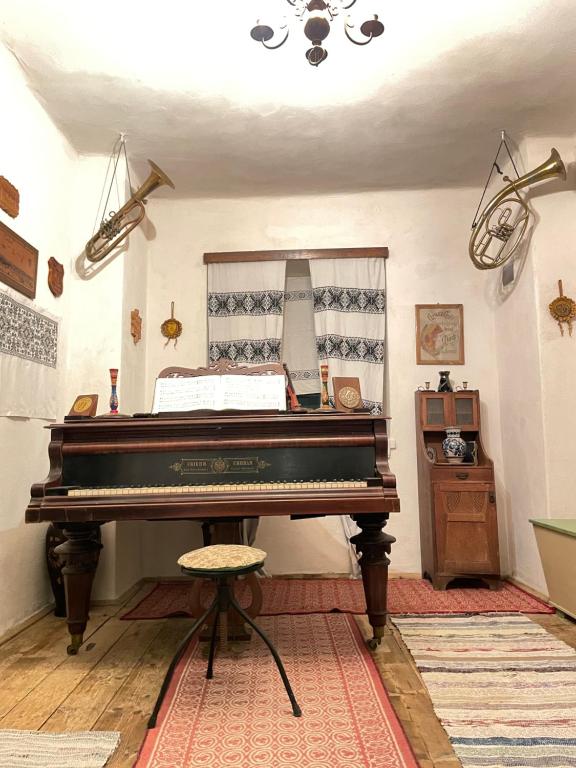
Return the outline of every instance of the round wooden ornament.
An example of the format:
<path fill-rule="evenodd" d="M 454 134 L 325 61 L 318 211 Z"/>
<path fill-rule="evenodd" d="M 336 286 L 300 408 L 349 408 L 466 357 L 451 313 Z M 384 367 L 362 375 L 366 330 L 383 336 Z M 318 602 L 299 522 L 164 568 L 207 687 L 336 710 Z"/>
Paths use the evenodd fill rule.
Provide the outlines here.
<path fill-rule="evenodd" d="M 174 302 L 171 302 L 171 317 L 163 322 L 161 326 L 161 332 L 163 336 L 167 338 L 165 346 L 173 339 L 176 347 L 178 337 L 182 334 L 182 323 L 174 317 Z"/>

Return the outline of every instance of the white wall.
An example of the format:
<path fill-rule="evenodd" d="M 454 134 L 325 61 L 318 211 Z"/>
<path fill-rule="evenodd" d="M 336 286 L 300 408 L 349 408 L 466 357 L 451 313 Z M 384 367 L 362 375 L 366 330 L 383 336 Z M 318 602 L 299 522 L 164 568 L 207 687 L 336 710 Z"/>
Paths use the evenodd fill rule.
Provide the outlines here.
<path fill-rule="evenodd" d="M 36 305 L 58 316 L 67 315 L 69 293 L 56 300 L 49 291 L 47 284 L 47 261 L 51 255 L 67 266 L 71 252 L 69 222 L 76 155 L 27 88 L 18 65 L 4 47 L 0 45 L 0 91 L 4 110 L 0 124 L 0 145 L 3 151 L 1 173 L 20 190 L 20 215 L 14 220 L 0 210 L 0 220 L 39 250 Z M 47 450 L 49 433 L 42 429 L 46 421 L 0 417 L 0 632 L 36 611 L 50 599 L 44 555 L 45 525 L 24 525 L 24 513 L 30 498 L 30 485 L 46 477 L 48 466 Z M 59 365 L 66 359 L 66 323 L 63 322 L 59 350 Z M 0 386 L 6 387 L 8 382 L 0 382 Z"/>
<path fill-rule="evenodd" d="M 144 227 L 136 229 L 115 253 L 92 265 L 83 257 L 83 249 L 95 226 L 95 216 L 101 194 L 108 158 L 93 156 L 78 158 L 73 197 L 78 202 L 70 226 L 74 246 L 67 288 L 70 294 L 68 323 L 70 330 L 65 388 L 66 403 L 71 403 L 78 393 L 95 393 L 99 394 L 98 413 L 105 413 L 109 410 L 110 386 L 109 368 L 118 368 L 119 412 L 131 414 L 145 408 L 144 391 L 145 347 L 142 341 L 136 346 L 130 334 L 130 310 L 136 307 L 145 315 L 146 281 L 145 255 L 147 243 Z M 141 576 L 140 523 L 111 523 L 102 527 L 103 548 L 93 590 L 94 599 L 115 599 L 132 586 Z M 123 187 L 125 167 L 118 166 L 119 186 Z M 117 200 L 111 200 L 109 207 L 118 210 Z"/>
<path fill-rule="evenodd" d="M 150 332 L 147 338 L 147 389 L 151 394 L 156 373 L 168 365 L 198 366 L 206 364 L 206 271 L 202 261 L 203 252 L 252 249 L 388 246 L 388 351 L 389 359 L 391 435 L 398 445 L 391 458 L 391 466 L 396 475 L 402 511 L 389 522 L 388 530 L 399 539 L 392 549 L 392 570 L 398 572 L 420 572 L 414 389 L 425 380 L 438 381 L 438 368 L 415 365 L 414 303 L 464 303 L 466 365 L 452 367 L 452 378 L 457 382 L 467 379 L 471 388 L 480 388 L 485 446 L 495 462 L 502 535 L 504 539 L 506 503 L 502 480 L 502 463 L 493 311 L 484 292 L 484 276 L 474 269 L 466 256 L 470 219 L 478 199 L 478 190 L 440 190 L 428 191 L 368 193 L 355 195 L 229 200 L 151 200 L 148 208 L 158 236 L 149 245 L 148 311 Z M 347 572 L 348 554 L 334 520 L 319 519 L 294 522 L 279 518 L 262 521 L 257 541 L 270 554 L 267 562 L 272 573 Z M 175 301 L 176 317 L 182 321 L 184 329 L 177 346 L 165 346 L 158 327 L 169 314 L 171 300 Z M 177 541 L 164 549 L 160 564 L 165 573 L 172 572 L 183 542 Z M 503 565 L 507 568 L 506 548 L 503 544 Z"/>
<path fill-rule="evenodd" d="M 576 235 L 576 220 L 573 214 L 575 195 L 574 168 L 569 168 L 568 181 L 550 180 L 530 188 L 529 193 L 536 218 L 524 267 L 512 291 L 498 291 L 496 278 L 492 283 L 495 299 L 503 449 L 505 460 L 505 485 L 509 500 L 509 525 L 513 572 L 519 579 L 544 592 L 546 586 L 530 519 L 575 517 L 576 513 L 573 502 L 576 494 L 576 473 L 574 473 L 571 444 L 576 424 L 573 383 L 576 375 L 575 335 L 561 335 L 558 326 L 549 314 L 548 305 L 558 294 L 557 279 L 563 279 L 565 295 L 576 296 L 571 243 Z M 548 158 L 552 146 L 556 146 L 567 166 L 574 160 L 574 139 L 541 138 L 525 140 L 521 148 L 526 170 L 533 170 Z"/>
<path fill-rule="evenodd" d="M 129 334 L 129 314 L 134 305 L 142 307 L 146 301 L 145 235 L 133 233 L 130 251 L 89 280 L 79 275 L 75 265 L 92 230 L 108 158 L 80 159 L 29 90 L 18 64 L 6 49 L 0 45 L 0 91 L 7 111 L 0 123 L 0 145 L 4 148 L 1 173 L 20 190 L 20 215 L 14 220 L 0 210 L 0 220 L 39 250 L 38 273 L 35 306 L 62 318 L 58 350 L 59 388 L 59 414 L 66 414 L 77 394 L 94 392 L 100 395 L 99 412 L 107 410 L 110 391 L 108 367 L 120 367 L 119 391 L 129 412 L 143 408 L 145 345 L 135 347 Z M 44 549 L 45 525 L 25 525 L 24 513 L 30 498 L 30 486 L 47 476 L 49 431 L 42 428 L 50 422 L 21 418 L 0 418 L 0 633 L 40 609 L 52 599 L 45 562 Z M 114 598 L 140 578 L 140 536 L 138 524 L 125 531 L 117 524 L 103 527 L 104 550 L 94 591 L 96 597 Z M 63 296 L 54 298 L 47 287 L 47 261 L 51 255 L 65 266 Z"/>

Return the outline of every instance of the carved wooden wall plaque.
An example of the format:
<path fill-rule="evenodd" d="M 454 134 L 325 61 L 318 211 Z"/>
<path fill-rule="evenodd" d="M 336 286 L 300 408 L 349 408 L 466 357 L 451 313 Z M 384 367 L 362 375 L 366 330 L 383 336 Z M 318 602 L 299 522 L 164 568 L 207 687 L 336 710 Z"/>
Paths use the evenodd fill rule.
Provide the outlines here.
<path fill-rule="evenodd" d="M 48 261 L 48 285 L 50 290 L 55 297 L 59 297 L 63 292 L 63 285 L 64 267 L 54 257 L 50 257 Z"/>
<path fill-rule="evenodd" d="M 35 298 L 38 257 L 38 251 L 8 227 L 0 221 L 0 280 L 30 298 Z"/>
<path fill-rule="evenodd" d="M 140 341 L 141 337 L 142 319 L 137 308 L 131 311 L 131 334 L 133 338 L 134 344 L 136 344 Z"/>
<path fill-rule="evenodd" d="M 0 208 L 13 218 L 17 217 L 19 213 L 19 191 L 4 177 L 0 175 Z"/>

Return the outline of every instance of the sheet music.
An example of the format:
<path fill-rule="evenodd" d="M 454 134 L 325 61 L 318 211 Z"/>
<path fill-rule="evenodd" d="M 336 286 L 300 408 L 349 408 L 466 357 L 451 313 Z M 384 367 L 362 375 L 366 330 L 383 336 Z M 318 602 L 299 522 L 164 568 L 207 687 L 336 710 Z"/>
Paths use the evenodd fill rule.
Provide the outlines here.
<path fill-rule="evenodd" d="M 218 378 L 222 379 L 221 398 L 219 409 L 226 409 L 257 410 L 261 409 L 286 410 L 285 375 L 224 375 Z"/>
<path fill-rule="evenodd" d="M 161 378 L 156 380 L 152 413 L 188 411 L 205 409 L 220 410 L 228 409 L 249 410 L 286 410 L 285 379 L 284 375 L 215 375 L 207 376 L 172 378 Z"/>

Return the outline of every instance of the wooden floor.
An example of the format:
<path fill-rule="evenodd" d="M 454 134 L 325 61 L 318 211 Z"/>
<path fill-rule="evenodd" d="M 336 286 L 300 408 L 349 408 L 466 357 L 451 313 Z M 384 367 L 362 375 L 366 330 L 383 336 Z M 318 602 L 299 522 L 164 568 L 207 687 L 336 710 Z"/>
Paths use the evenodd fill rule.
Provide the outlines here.
<path fill-rule="evenodd" d="M 190 619 L 122 621 L 118 618 L 152 588 L 148 584 L 122 607 L 93 607 L 83 646 L 77 656 L 66 656 L 68 637 L 65 621 L 49 614 L 0 645 L 0 728 L 30 729 L 55 732 L 92 729 L 121 731 L 121 745 L 107 766 L 115 768 L 132 766 L 145 733 L 147 719 L 152 709 L 167 666 L 180 639 L 190 625 Z M 434 714 L 429 697 L 409 654 L 395 630 L 390 630 L 374 656 L 395 709 L 422 768 L 455 768 L 460 765 L 444 732 Z M 554 615 L 536 615 L 531 617 L 556 636 L 576 648 L 576 623 Z M 369 624 L 363 616 L 357 618 L 364 635 L 369 636 Z"/>

